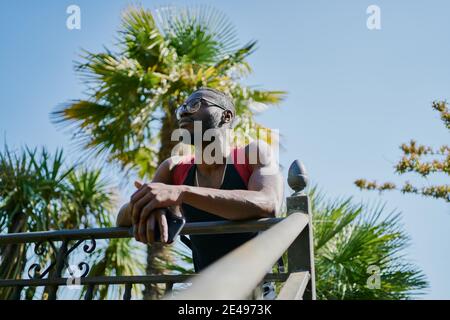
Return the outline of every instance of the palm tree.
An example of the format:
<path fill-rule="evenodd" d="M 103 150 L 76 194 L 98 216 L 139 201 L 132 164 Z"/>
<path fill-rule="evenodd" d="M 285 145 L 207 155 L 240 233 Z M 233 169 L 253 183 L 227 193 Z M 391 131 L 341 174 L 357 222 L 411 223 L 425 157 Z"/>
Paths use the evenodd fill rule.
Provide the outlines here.
<path fill-rule="evenodd" d="M 323 196 L 317 192 L 317 188 L 312 188 L 310 194 L 313 219 L 314 235 L 317 299 L 407 299 L 421 294 L 428 285 L 424 275 L 418 268 L 406 260 L 402 252 L 408 244 L 409 238 L 401 228 L 400 219 L 400 214 L 393 212 L 385 215 L 383 206 L 355 205 L 351 198 L 332 201 L 325 201 Z"/>
<path fill-rule="evenodd" d="M 53 157 L 44 147 L 39 154 L 37 149 L 25 148 L 20 154 L 12 151 L 5 145 L 4 150 L 0 155 L 0 233 L 12 233 L 64 229 L 73 229 L 95 227 L 112 227 L 111 216 L 114 207 L 113 194 L 108 182 L 101 178 L 101 170 L 88 170 L 78 165 L 64 166 L 63 150 L 57 150 Z M 24 276 L 26 266 L 35 263 L 43 266 L 51 260 L 52 251 L 48 249 L 44 255 L 29 255 L 33 248 L 32 244 L 21 244 L 0 246 L 0 278 L 7 279 L 16 279 Z M 104 273 L 112 273 L 125 268 L 131 269 L 135 272 L 139 272 L 139 265 L 131 258 L 133 250 L 118 250 L 124 257 L 114 263 L 110 263 Z M 87 257 L 88 261 L 100 261 L 110 259 L 115 248 L 129 244 L 129 239 L 114 242 L 100 247 L 95 257 Z M 1 288 L 0 293 L 0 298 L 5 299 L 10 297 L 12 293 L 12 288 Z M 25 293 L 25 299 L 31 299 L 38 295 L 33 287 L 29 287 Z M 42 298 L 45 298 L 47 292 L 43 291 Z"/>
<path fill-rule="evenodd" d="M 77 63 L 76 69 L 85 81 L 87 98 L 70 102 L 61 106 L 51 114 L 55 123 L 73 124 L 75 128 L 74 137 L 81 147 L 89 151 L 88 155 L 105 156 L 109 162 L 119 164 L 126 174 L 135 169 L 141 177 L 151 178 L 158 164 L 169 156 L 176 142 L 171 141 L 170 137 L 177 124 L 174 111 L 194 89 L 204 86 L 216 88 L 232 95 L 235 101 L 239 121 L 238 128 L 248 129 L 239 131 L 245 136 L 253 136 L 260 125 L 253 121 L 253 116 L 260 104 L 278 104 L 282 99 L 285 92 L 260 90 L 243 85 L 240 81 L 250 73 L 251 69 L 246 59 L 255 49 L 256 41 L 239 47 L 235 29 L 222 13 L 208 7 L 180 8 L 171 7 L 157 9 L 154 13 L 139 7 L 129 9 L 124 13 L 122 26 L 119 32 L 117 52 L 106 48 L 102 53 L 85 52 L 82 62 Z M 148 249 L 146 274 L 159 274 L 164 271 L 156 261 L 171 261 L 167 249 L 156 244 Z M 162 287 L 150 286 L 145 297 L 154 299 L 162 296 Z"/>

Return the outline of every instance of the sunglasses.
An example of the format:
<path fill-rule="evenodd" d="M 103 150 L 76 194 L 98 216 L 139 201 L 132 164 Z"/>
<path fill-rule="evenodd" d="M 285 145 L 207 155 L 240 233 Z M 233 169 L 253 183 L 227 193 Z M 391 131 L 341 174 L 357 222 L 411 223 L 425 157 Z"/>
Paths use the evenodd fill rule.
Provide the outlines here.
<path fill-rule="evenodd" d="M 200 99 L 194 99 L 188 102 L 189 103 L 184 103 L 177 108 L 176 111 L 176 116 L 178 120 L 180 120 L 183 113 L 187 113 L 192 114 L 198 111 L 201 107 L 201 103 L 202 101 L 206 102 L 208 107 L 212 106 L 216 106 L 224 110 L 229 110 L 229 109 L 203 98 L 198 98 Z"/>

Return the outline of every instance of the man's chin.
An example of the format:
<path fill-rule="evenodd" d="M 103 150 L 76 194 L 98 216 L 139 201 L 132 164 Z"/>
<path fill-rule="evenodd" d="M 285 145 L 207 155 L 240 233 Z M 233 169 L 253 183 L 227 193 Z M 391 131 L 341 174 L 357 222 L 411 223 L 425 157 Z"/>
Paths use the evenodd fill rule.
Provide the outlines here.
<path fill-rule="evenodd" d="M 194 126 L 193 122 L 189 121 L 190 122 L 186 121 L 182 121 L 184 122 L 179 123 L 179 128 L 181 129 L 185 129 L 189 130 L 189 129 L 194 127 Z"/>

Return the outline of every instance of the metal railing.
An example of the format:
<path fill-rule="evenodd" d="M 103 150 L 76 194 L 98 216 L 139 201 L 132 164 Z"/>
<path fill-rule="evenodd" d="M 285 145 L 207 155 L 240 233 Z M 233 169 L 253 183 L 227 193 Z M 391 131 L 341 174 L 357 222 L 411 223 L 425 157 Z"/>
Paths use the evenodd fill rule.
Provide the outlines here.
<path fill-rule="evenodd" d="M 269 218 L 250 221 L 227 221 L 187 223 L 181 233 L 187 235 L 236 233 L 265 231 L 220 259 L 198 274 L 129 276 L 88 276 L 90 267 L 85 261 L 78 264 L 78 269 L 84 270 L 76 284 L 86 287 L 85 299 L 92 299 L 95 286 L 121 284 L 126 286 L 122 299 L 131 300 L 132 284 L 143 284 L 166 283 L 166 295 L 163 299 L 245 299 L 251 297 L 254 292 L 259 290 L 262 281 L 285 282 L 277 299 L 315 299 L 315 285 L 313 243 L 310 209 L 308 197 L 301 192 L 306 185 L 307 179 L 301 162 L 296 161 L 290 166 L 288 183 L 296 192 L 287 199 L 287 218 Z M 23 233 L 0 235 L 0 246 L 9 246 L 27 243 L 35 243 L 34 251 L 35 255 L 43 255 L 45 251 L 43 247 L 45 243 L 49 244 L 54 253 L 51 263 L 42 272 L 39 264 L 32 264 L 28 270 L 29 279 L 0 279 L 0 289 L 13 288 L 11 299 L 20 299 L 23 288 L 44 286 L 47 291 L 49 300 L 56 299 L 59 286 L 67 286 L 74 279 L 62 277 L 63 273 L 69 266 L 67 261 L 70 254 L 84 243 L 83 252 L 90 254 L 96 249 L 96 240 L 133 237 L 131 228 L 101 228 L 99 229 L 65 230 Z M 287 250 L 288 260 L 287 272 L 275 274 L 267 272 L 283 254 Z M 191 286 L 174 296 L 170 295 L 173 283 L 192 283 Z M 54 243 L 62 243 L 57 247 Z"/>

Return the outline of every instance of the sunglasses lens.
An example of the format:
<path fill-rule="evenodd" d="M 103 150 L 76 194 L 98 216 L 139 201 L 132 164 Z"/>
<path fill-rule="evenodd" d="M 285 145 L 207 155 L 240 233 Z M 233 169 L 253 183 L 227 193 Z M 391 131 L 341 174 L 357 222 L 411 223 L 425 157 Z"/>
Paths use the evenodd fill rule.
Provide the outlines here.
<path fill-rule="evenodd" d="M 178 120 L 181 119 L 182 114 L 187 113 L 192 114 L 196 112 L 200 109 L 201 105 L 201 101 L 199 100 L 195 100 L 197 101 L 193 101 L 187 104 L 183 104 L 176 109 L 176 116 Z"/>
<path fill-rule="evenodd" d="M 182 106 L 184 105 L 180 106 L 176 109 L 175 114 L 176 112 L 176 117 L 179 121 L 181 119 L 181 115 L 183 112 L 184 106 Z"/>
<path fill-rule="evenodd" d="M 197 101 L 192 101 L 192 102 L 186 105 L 187 106 L 187 110 L 189 113 L 193 113 L 197 112 L 200 109 L 201 105 L 201 101 L 199 100 L 195 100 Z"/>

